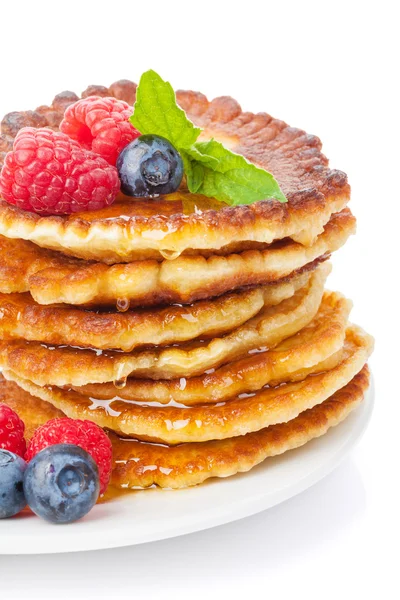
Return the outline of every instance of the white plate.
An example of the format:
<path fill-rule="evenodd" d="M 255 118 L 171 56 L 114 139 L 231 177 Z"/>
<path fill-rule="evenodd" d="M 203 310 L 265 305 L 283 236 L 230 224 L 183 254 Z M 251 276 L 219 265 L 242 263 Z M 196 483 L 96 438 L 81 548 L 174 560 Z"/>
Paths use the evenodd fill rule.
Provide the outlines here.
<path fill-rule="evenodd" d="M 222 480 L 213 480 L 198 487 L 175 491 L 152 489 L 125 495 L 111 502 L 96 506 L 82 521 L 67 525 L 51 525 L 32 515 L 0 521 L 0 554 L 30 554 L 53 553 L 103 549 L 137 544 L 164 539 L 202 530 L 237 520 L 262 511 L 286 500 L 311 486 L 333 470 L 361 437 L 371 416 L 374 395 L 371 387 L 363 403 L 342 423 L 320 438 L 312 441 L 300 448 L 275 458 L 271 458 L 249 472 Z"/>

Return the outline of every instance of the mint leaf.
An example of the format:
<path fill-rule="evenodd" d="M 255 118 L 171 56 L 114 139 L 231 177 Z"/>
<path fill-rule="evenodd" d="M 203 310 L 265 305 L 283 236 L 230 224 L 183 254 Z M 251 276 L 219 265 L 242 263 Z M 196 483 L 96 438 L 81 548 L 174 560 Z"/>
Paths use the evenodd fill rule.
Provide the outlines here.
<path fill-rule="evenodd" d="M 131 123 L 143 134 L 155 134 L 165 137 L 178 149 L 191 146 L 199 136 L 201 129 L 196 127 L 186 116 L 185 112 L 177 105 L 174 91 L 170 83 L 166 82 L 152 69 L 142 74 L 137 91 L 134 112 L 130 119 Z"/>
<path fill-rule="evenodd" d="M 180 151 L 184 165 L 184 169 L 186 176 L 186 180 L 189 191 L 193 193 L 197 193 L 203 182 L 204 178 L 204 170 L 202 164 L 191 159 L 191 156 L 185 151 Z"/>
<path fill-rule="evenodd" d="M 196 141 L 201 131 L 187 117 L 185 113 L 177 104 L 173 88 L 151 69 L 142 75 L 137 90 L 134 112 L 129 121 L 143 134 L 151 134 L 163 136 L 171 142 L 181 154 L 183 162 L 189 191 L 217 199 L 231 205 L 250 204 L 260 200 L 273 199 L 283 202 L 288 202 L 273 175 L 249 162 L 242 156 L 230 151 L 214 139 L 203 142 Z"/>
<path fill-rule="evenodd" d="M 197 142 L 187 152 L 191 158 L 201 163 L 201 170 L 196 173 L 196 178 L 193 177 L 194 168 L 191 164 L 192 173 L 187 177 L 188 188 L 192 192 L 196 187 L 196 192 L 221 200 L 231 205 L 248 204 L 261 200 L 272 198 L 281 202 L 287 201 L 273 175 L 249 162 L 242 156 L 234 153 L 227 149 L 220 143 L 215 140 L 204 142 Z"/>
<path fill-rule="evenodd" d="M 209 154 L 204 153 L 201 149 L 201 142 L 196 142 L 190 147 L 185 149 L 186 154 L 189 156 L 191 160 L 197 161 L 203 163 L 213 169 L 217 168 L 219 163 L 219 159 Z"/>

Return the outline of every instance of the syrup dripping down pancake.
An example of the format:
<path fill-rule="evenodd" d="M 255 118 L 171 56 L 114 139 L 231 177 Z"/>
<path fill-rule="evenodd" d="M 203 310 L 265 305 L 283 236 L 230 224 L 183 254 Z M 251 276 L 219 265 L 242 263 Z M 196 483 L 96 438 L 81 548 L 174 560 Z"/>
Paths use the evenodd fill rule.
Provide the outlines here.
<path fill-rule="evenodd" d="M 174 260 L 154 261 L 139 261 L 111 266 L 68 258 L 60 254 L 48 251 L 23 240 L 10 240 L 0 236 L 0 293 L 30 292 L 35 301 L 43 305 L 63 303 L 73 305 L 115 305 L 121 298 L 126 306 L 150 306 L 168 303 L 188 303 L 217 296 L 250 285 L 265 285 L 291 276 L 300 270 L 307 270 L 340 248 L 355 231 L 355 220 L 350 211 L 346 209 L 340 213 L 334 214 L 317 240 L 309 248 L 288 240 L 277 243 L 265 250 L 252 250 L 226 256 L 183 256 Z"/>
<path fill-rule="evenodd" d="M 276 305 L 289 298 L 299 289 L 306 286 L 311 277 L 311 271 L 296 276 L 279 284 L 264 286 L 225 295 L 211 301 L 205 300 L 189 305 L 175 305 L 150 309 L 140 309 L 123 312 L 112 310 L 85 310 L 65 305 L 42 306 L 36 303 L 29 294 L 0 294 L 0 336 L 4 339 L 20 339 L 87 348 L 122 350 L 127 353 L 138 347 L 159 345 L 164 346 L 184 342 L 197 338 L 213 338 L 236 329 L 255 316 L 262 310 Z M 320 267 L 324 270 L 329 269 L 329 262 Z"/>
<path fill-rule="evenodd" d="M 217 98 L 210 103 L 203 95 L 190 92 L 179 92 L 178 101 L 196 125 L 205 128 L 203 138 L 220 140 L 235 152 L 244 155 L 249 161 L 272 172 L 289 200 L 286 204 L 267 200 L 248 205 L 231 207 L 191 195 L 186 202 L 179 198 L 160 198 L 156 200 L 133 201 L 122 197 L 112 206 L 101 211 L 58 217 L 43 217 L 0 202 L 0 234 L 10 238 L 20 238 L 69 255 L 109 264 L 154 258 L 160 259 L 176 257 L 186 252 L 218 251 L 225 253 L 239 252 L 259 243 L 270 243 L 287 237 L 305 245 L 312 244 L 332 215 L 345 207 L 350 197 L 350 190 L 345 173 L 328 168 L 328 159 L 322 154 L 320 139 L 264 114 L 244 113 L 236 101 L 227 97 Z"/>
<path fill-rule="evenodd" d="M 347 331 L 341 361 L 337 366 L 326 372 L 309 375 L 302 381 L 264 389 L 244 398 L 238 397 L 227 402 L 213 405 L 198 405 L 191 407 L 164 405 L 158 406 L 140 405 L 129 401 L 117 400 L 111 402 L 94 399 L 74 392 L 51 386 L 40 387 L 11 371 L 4 370 L 4 377 L 15 382 L 26 391 L 52 404 L 71 418 L 90 419 L 102 427 L 112 430 L 120 435 L 145 440 L 173 444 L 196 441 L 200 442 L 216 439 L 223 439 L 242 435 L 293 419 L 302 412 L 319 404 L 348 383 L 362 369 L 373 349 L 373 339 L 361 329 L 352 325 Z"/>
<path fill-rule="evenodd" d="M 286 339 L 272 349 L 261 352 L 252 353 L 244 359 L 227 364 L 211 373 L 207 373 L 193 378 L 183 378 L 171 380 L 154 381 L 129 378 L 124 386 L 116 389 L 114 383 L 91 384 L 80 387 L 73 387 L 78 393 L 103 400 L 111 400 L 117 396 L 122 399 L 151 404 L 155 399 L 160 405 L 175 402 L 189 406 L 226 401 L 236 396 L 257 391 L 272 382 L 287 382 L 305 378 L 308 373 L 320 372 L 334 367 L 340 362 L 347 321 L 352 304 L 338 293 L 326 292 L 317 314 L 310 323 L 293 336 Z M 32 371 L 15 370 L 23 377 L 33 380 Z"/>
<path fill-rule="evenodd" d="M 131 488 L 146 488 L 156 485 L 162 487 L 178 489 L 199 484 L 213 477 L 225 477 L 249 470 L 269 457 L 275 456 L 299 447 L 313 439 L 322 436 L 331 428 L 343 421 L 362 401 L 369 384 L 369 369 L 365 365 L 362 370 L 346 385 L 320 404 L 303 412 L 293 420 L 235 438 L 199 443 L 187 443 L 176 446 L 169 446 L 119 438 L 116 434 L 109 432 L 113 447 L 113 463 L 112 485 L 127 492 Z M 14 383 L 3 379 L 0 374 L 0 402 L 4 402 L 16 411 L 24 421 L 26 438 L 29 440 L 36 428 L 51 419 L 65 415 L 49 403 L 31 395 L 20 388 Z"/>
<path fill-rule="evenodd" d="M 248 471 L 268 458 L 279 455 L 302 446 L 311 440 L 324 435 L 330 428 L 338 425 L 355 409 L 359 406 L 369 385 L 369 367 L 366 366 L 345 386 L 337 391 L 325 401 L 303 412 L 295 418 L 287 422 L 270 426 L 259 431 L 228 439 L 197 443 L 187 443 L 176 446 L 164 446 L 129 440 L 123 440 L 112 434 L 114 465 L 112 484 L 124 490 L 131 488 L 146 488 L 154 485 L 176 489 L 199 484 L 213 477 L 226 477 Z"/>
<path fill-rule="evenodd" d="M 136 377 L 149 377 L 154 379 L 192 376 L 247 356 L 249 352 L 276 345 L 308 325 L 317 312 L 322 298 L 325 281 L 331 265 L 325 263 L 312 273 L 305 286 L 301 287 L 290 297 L 278 304 L 265 307 L 254 317 L 238 328 L 220 337 L 167 347 L 149 348 L 128 354 L 118 352 L 71 348 L 67 346 L 49 346 L 48 342 L 65 340 L 65 324 L 61 319 L 53 322 L 49 319 L 44 319 L 41 327 L 36 311 L 34 319 L 26 318 L 22 310 L 15 310 L 15 303 L 10 306 L 6 298 L 0 306 L 3 316 L 0 320 L 0 333 L 4 340 L 0 345 L 0 365 L 16 372 L 41 385 L 49 384 L 60 385 L 81 385 L 92 382 L 118 381 L 134 373 Z M 27 338 L 38 339 L 44 343 L 27 342 Z M 80 330 L 71 326 L 71 333 L 76 336 Z M 24 339 L 12 342 L 15 337 Z"/>

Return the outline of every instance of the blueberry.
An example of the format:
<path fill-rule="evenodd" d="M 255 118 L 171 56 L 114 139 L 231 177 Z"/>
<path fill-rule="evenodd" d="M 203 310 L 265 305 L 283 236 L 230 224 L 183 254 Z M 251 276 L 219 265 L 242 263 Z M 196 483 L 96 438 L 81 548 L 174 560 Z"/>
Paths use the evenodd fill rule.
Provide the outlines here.
<path fill-rule="evenodd" d="M 136 197 L 141 197 L 172 193 L 178 189 L 183 177 L 183 164 L 181 156 L 172 144 L 165 138 L 155 135 L 142 135 L 126 146 L 118 157 L 117 166 L 121 183 L 121 189 L 124 194 Z"/>
<path fill-rule="evenodd" d="M 26 467 L 25 461 L 17 455 L 4 449 L 0 449 L 0 519 L 13 516 L 20 512 L 26 506 L 26 502 L 23 487 L 24 474 Z"/>
<path fill-rule="evenodd" d="M 25 472 L 24 489 L 27 502 L 34 513 L 46 520 L 55 523 L 69 523 L 80 519 L 90 511 L 98 499 L 100 486 L 98 469 L 96 463 L 88 453 L 78 446 L 70 444 L 58 444 L 49 446 L 37 454 L 29 463 Z"/>

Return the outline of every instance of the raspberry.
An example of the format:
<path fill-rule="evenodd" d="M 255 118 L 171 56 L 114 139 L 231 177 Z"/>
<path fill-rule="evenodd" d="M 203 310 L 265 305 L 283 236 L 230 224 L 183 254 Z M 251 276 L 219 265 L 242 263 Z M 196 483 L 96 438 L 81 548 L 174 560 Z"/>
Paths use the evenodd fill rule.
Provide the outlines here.
<path fill-rule="evenodd" d="M 74 212 L 100 209 L 112 203 L 116 197 L 120 187 L 117 169 L 109 164 L 101 157 L 80 147 L 78 143 L 64 134 L 47 129 L 23 128 L 17 135 L 14 141 L 13 150 L 7 154 L 0 176 L 0 194 L 4 200 L 22 209 L 43 214 L 69 214 Z"/>
<path fill-rule="evenodd" d="M 91 421 L 87 420 L 76 420 L 65 417 L 52 419 L 37 429 L 29 443 L 25 456 L 25 460 L 29 461 L 40 451 L 49 446 L 56 444 L 73 444 L 79 446 L 88 452 L 92 457 L 98 466 L 100 479 L 100 494 L 104 493 L 110 481 L 112 468 L 112 446 L 108 437 L 100 427 Z"/>
<path fill-rule="evenodd" d="M 138 137 L 140 133 L 134 128 L 128 120 L 132 113 L 132 108 L 126 103 L 111 97 L 102 98 L 97 96 L 93 96 L 79 100 L 67 108 L 60 126 L 61 131 L 80 143 L 82 147 L 91 150 L 106 159 L 110 164 L 115 165 L 119 154 L 125 146 Z"/>
<path fill-rule="evenodd" d="M 24 437 L 25 426 L 23 422 L 15 412 L 8 406 L 6 404 L 0 403 L 0 449 L 4 449 L 19 455 L 23 458 L 26 450 L 26 443 Z"/>

